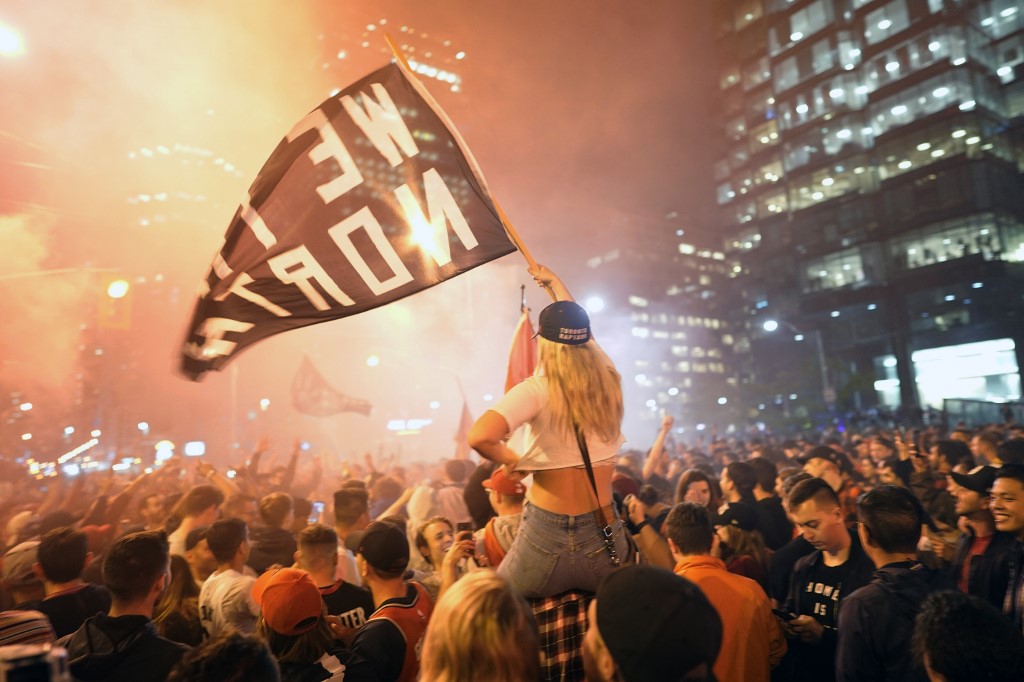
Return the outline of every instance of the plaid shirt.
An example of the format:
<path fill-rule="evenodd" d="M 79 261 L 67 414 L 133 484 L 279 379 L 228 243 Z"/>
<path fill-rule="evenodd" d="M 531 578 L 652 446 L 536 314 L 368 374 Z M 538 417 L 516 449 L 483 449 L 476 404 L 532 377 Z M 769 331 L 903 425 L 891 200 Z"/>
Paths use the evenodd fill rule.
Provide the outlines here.
<path fill-rule="evenodd" d="M 583 660 L 583 639 L 587 629 L 587 613 L 593 594 L 572 590 L 552 597 L 528 600 L 537 623 L 540 638 L 542 679 L 546 681 L 584 681 Z"/>

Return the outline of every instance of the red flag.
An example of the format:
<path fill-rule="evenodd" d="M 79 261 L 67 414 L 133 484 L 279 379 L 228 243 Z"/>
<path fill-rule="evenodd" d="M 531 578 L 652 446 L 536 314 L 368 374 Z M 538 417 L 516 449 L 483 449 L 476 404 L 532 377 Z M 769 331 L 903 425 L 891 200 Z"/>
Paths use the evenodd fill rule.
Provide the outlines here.
<path fill-rule="evenodd" d="M 534 336 L 535 332 L 529 317 L 528 310 L 524 308 L 514 333 L 510 350 L 505 389 L 506 394 L 513 387 L 533 374 L 537 364 L 537 345 Z"/>
<path fill-rule="evenodd" d="M 469 459 L 470 449 L 468 443 L 468 433 L 474 421 L 468 408 L 468 405 L 464 397 L 464 401 L 457 432 L 454 438 L 456 445 L 455 459 Z"/>

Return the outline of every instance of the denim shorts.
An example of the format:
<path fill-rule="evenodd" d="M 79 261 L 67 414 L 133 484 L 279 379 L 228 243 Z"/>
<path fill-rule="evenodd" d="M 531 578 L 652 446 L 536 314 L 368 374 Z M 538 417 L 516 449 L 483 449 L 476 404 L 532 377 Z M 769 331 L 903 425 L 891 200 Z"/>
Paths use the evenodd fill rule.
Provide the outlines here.
<path fill-rule="evenodd" d="M 552 513 L 527 502 L 513 543 L 497 571 L 523 596 L 529 598 L 549 597 L 571 590 L 595 592 L 602 578 L 615 568 L 606 548 L 603 535 L 593 512 L 575 516 Z M 621 564 L 628 564 L 630 548 L 623 522 L 616 513 L 610 520 L 613 530 L 614 545 Z"/>

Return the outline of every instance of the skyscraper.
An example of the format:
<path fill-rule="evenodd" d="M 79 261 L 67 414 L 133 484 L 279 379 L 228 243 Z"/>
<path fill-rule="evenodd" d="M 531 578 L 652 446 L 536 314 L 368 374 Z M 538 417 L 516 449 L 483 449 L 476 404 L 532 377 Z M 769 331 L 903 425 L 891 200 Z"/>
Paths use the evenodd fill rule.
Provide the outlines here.
<path fill-rule="evenodd" d="M 848 408 L 873 406 L 942 406 L 943 399 L 1016 400 L 1021 392 L 1020 368 L 1024 359 L 1024 204 L 1021 78 L 1024 74 L 1024 14 L 1018 0 L 728 0 L 715 3 L 724 155 L 714 168 L 728 255 L 739 257 L 743 270 L 744 307 L 740 312 L 750 343 L 743 377 L 751 391 L 764 393 L 778 373 L 801 357 L 822 360 L 809 363 L 805 384 L 815 386 L 816 402 Z"/>

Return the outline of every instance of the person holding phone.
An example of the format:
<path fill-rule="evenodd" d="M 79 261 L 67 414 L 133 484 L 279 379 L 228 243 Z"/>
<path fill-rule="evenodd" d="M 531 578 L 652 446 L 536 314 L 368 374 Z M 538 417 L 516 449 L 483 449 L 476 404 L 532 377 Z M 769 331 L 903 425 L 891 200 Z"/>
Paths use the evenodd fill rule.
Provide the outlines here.
<path fill-rule="evenodd" d="M 620 376 L 610 359 L 593 339 L 588 314 L 576 303 L 562 281 L 546 267 L 538 265 L 528 271 L 538 283 L 551 289 L 556 300 L 539 315 L 537 373 L 516 386 L 479 418 L 469 431 L 468 442 L 482 457 L 502 465 L 510 478 L 518 479 L 533 473 L 533 480 L 517 536 L 498 570 L 525 597 L 540 599 L 571 590 L 596 591 L 601 578 L 629 559 L 630 547 L 625 528 L 612 501 L 612 478 L 616 455 L 624 439 L 621 434 L 623 407 Z M 524 426 L 526 447 L 521 454 L 510 449 L 505 442 L 512 432 Z M 585 465 L 584 448 L 592 466 Z"/>

